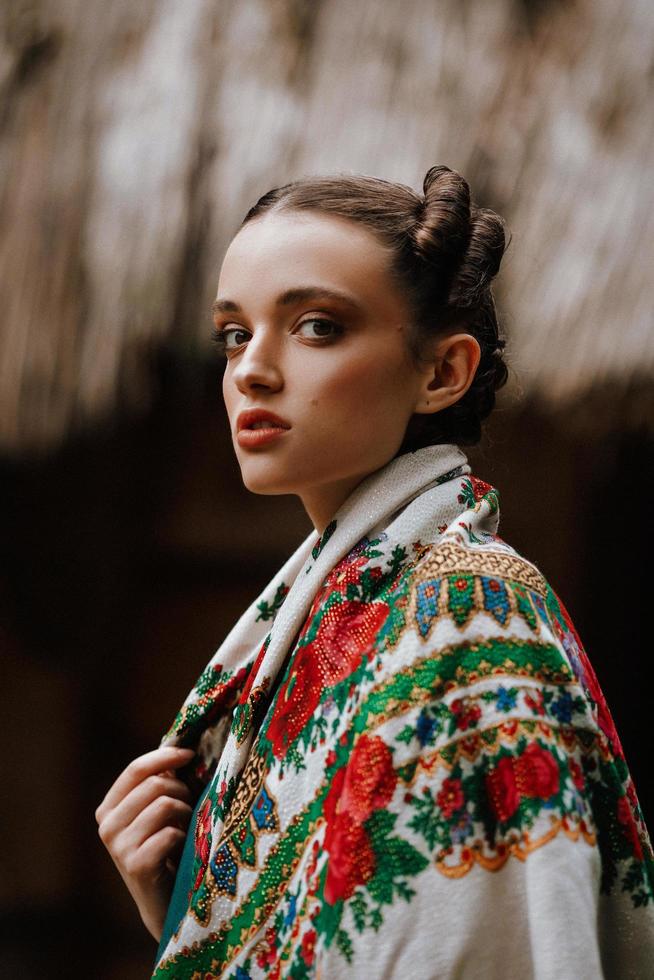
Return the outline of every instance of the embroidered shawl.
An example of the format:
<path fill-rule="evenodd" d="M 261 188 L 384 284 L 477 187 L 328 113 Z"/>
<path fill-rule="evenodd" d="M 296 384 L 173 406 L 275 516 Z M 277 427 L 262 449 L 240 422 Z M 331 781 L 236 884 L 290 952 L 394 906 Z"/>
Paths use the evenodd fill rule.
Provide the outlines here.
<path fill-rule="evenodd" d="M 654 963 L 653 851 L 619 740 L 597 681 L 567 611 L 539 570 L 498 536 L 498 492 L 474 476 L 461 450 L 449 444 L 402 455 L 366 479 L 352 494 L 320 537 L 312 535 L 302 544 L 230 632 L 189 695 L 163 743 L 193 746 L 198 756 L 185 776 L 199 793 L 153 974 L 154 978 L 414 978 L 645 978 Z"/>

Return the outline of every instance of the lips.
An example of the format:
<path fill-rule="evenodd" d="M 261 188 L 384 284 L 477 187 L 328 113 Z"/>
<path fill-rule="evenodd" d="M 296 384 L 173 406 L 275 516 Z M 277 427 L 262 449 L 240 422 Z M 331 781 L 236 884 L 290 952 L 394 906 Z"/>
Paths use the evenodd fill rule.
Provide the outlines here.
<path fill-rule="evenodd" d="M 256 431 L 268 429 L 278 429 L 287 430 L 291 428 L 290 424 L 280 417 L 269 411 L 260 409 L 251 409 L 240 413 L 237 419 L 237 431 L 249 430 Z"/>
<path fill-rule="evenodd" d="M 236 438 L 240 448 L 256 448 L 278 440 L 283 437 L 291 427 L 289 422 L 271 412 L 260 409 L 251 409 L 240 413 L 237 419 L 237 433 Z"/>

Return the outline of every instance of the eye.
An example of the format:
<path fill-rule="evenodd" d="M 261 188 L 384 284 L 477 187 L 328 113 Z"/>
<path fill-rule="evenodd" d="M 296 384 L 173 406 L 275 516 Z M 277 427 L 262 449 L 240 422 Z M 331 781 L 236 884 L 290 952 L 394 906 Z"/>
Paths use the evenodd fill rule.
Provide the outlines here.
<path fill-rule="evenodd" d="M 302 321 L 298 327 L 296 333 L 306 338 L 313 340 L 326 340 L 337 336 L 343 332 L 343 328 L 337 323 L 328 319 L 322 318 L 312 318 Z"/>
<path fill-rule="evenodd" d="M 246 329 L 237 326 L 220 329 L 216 329 L 213 336 L 214 340 L 224 352 L 228 352 L 240 347 L 250 339 L 250 334 Z"/>

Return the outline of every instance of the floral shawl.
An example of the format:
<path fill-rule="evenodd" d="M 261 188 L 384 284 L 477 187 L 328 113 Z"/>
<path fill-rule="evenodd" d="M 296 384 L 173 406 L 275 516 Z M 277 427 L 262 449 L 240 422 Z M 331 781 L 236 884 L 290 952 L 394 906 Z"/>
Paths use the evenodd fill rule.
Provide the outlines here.
<path fill-rule="evenodd" d="M 304 542 L 230 632 L 185 702 L 163 743 L 196 747 L 197 760 L 185 775 L 199 793 L 156 962 L 154 978 L 197 978 L 452 978 L 646 978 L 654 967 L 653 853 L 627 765 L 603 695 L 567 611 L 539 570 L 498 537 L 498 493 L 473 475 L 463 453 L 449 444 L 402 455 L 362 482 L 317 541 L 315 534 Z"/>

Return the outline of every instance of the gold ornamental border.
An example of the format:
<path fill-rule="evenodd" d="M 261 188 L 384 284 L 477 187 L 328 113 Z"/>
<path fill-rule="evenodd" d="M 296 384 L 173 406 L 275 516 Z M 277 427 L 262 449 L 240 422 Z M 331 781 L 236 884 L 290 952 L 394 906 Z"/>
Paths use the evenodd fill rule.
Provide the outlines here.
<path fill-rule="evenodd" d="M 233 799 L 224 823 L 223 829 L 217 845 L 217 849 L 229 838 L 244 818 L 248 816 L 258 793 L 263 784 L 268 766 L 265 757 L 253 751 L 250 755 L 244 767 Z"/>
<path fill-rule="evenodd" d="M 428 553 L 416 569 L 421 581 L 427 578 L 436 578 L 457 573 L 499 577 L 509 579 L 520 584 L 544 597 L 547 595 L 548 587 L 546 580 L 536 567 L 520 556 L 489 549 L 479 550 L 465 547 L 453 542 L 444 541 Z"/>

